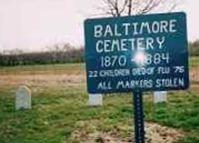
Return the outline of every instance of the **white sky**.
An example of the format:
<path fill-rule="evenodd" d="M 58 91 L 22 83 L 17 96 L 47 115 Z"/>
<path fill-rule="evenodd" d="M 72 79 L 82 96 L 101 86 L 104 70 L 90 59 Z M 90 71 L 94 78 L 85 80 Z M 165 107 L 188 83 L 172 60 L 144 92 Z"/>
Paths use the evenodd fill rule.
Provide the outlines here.
<path fill-rule="evenodd" d="M 96 12 L 95 10 L 98 6 L 97 5 L 97 0 L 0 0 L 0 53 L 4 50 L 18 49 L 22 49 L 26 51 L 34 51 L 43 50 L 46 46 L 50 46 L 57 43 L 66 43 L 68 42 L 75 46 L 79 46 L 84 44 L 83 26 L 83 21 L 90 16 Z M 187 13 L 188 21 L 188 32 L 189 40 L 191 41 L 199 39 L 199 28 L 198 30 L 199 22 L 199 9 L 198 11 L 199 4 L 199 0 L 187 0 L 177 8 L 180 11 L 184 11 Z"/>

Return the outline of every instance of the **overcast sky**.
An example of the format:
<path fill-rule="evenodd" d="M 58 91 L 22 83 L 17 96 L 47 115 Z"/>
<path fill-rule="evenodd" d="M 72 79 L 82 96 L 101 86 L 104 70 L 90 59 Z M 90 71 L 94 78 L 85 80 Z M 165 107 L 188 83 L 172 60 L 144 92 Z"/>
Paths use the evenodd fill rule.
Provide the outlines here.
<path fill-rule="evenodd" d="M 75 46 L 79 46 L 84 44 L 83 28 L 83 20 L 89 17 L 96 12 L 95 10 L 98 6 L 96 5 L 98 0 L 0 0 L 0 52 L 6 49 L 22 49 L 28 51 L 33 51 L 44 50 L 45 46 L 50 46 L 57 43 L 66 43 L 68 42 Z M 198 11 L 199 1 L 197 0 L 187 0 L 178 7 L 178 11 L 186 11 L 188 18 L 188 31 L 189 41 L 199 39 L 199 15 L 198 17 L 199 9 Z"/>

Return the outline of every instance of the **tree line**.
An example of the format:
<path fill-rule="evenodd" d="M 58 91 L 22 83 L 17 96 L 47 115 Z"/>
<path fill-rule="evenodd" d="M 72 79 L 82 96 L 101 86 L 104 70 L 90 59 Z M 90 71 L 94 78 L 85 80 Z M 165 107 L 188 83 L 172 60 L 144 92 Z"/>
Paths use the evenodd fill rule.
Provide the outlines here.
<path fill-rule="evenodd" d="M 189 52 L 191 56 L 199 56 L 199 40 L 195 40 L 197 41 L 191 42 L 189 44 Z"/>
<path fill-rule="evenodd" d="M 36 65 L 41 64 L 39 65 L 46 64 L 52 64 L 71 63 L 80 63 L 84 62 L 84 47 L 76 48 L 68 45 L 63 48 L 61 48 L 57 46 L 56 47 L 45 52 L 37 52 L 25 53 L 21 51 L 17 50 L 10 53 L 5 53 L 7 54 L 0 53 L 0 66 L 8 66 L 27 65 Z M 191 56 L 199 56 L 199 40 L 198 40 L 194 42 L 189 42 L 189 52 Z"/>
<path fill-rule="evenodd" d="M 9 66 L 26 65 L 36 65 L 41 64 L 39 65 L 46 64 L 52 64 L 71 63 L 77 63 L 84 62 L 84 49 L 83 47 L 79 48 L 74 48 L 61 49 L 56 47 L 56 48 L 43 52 L 35 52 L 25 53 L 21 51 L 19 53 L 17 49 L 15 52 L 5 53 L 7 54 L 0 53 L 0 66 Z"/>

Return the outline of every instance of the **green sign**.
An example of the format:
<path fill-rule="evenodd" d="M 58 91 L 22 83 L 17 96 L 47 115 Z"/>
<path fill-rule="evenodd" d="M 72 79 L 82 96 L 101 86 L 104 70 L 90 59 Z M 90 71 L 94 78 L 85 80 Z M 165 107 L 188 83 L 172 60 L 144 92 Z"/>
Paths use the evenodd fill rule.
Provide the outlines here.
<path fill-rule="evenodd" d="M 113 18 L 89 19 L 85 21 L 85 47 L 86 51 L 85 54 L 86 62 L 88 93 L 103 93 L 126 92 L 131 92 L 136 90 L 143 91 L 152 91 L 175 90 L 187 89 L 189 86 L 188 53 L 187 31 L 186 22 L 186 15 L 183 13 L 170 13 L 166 14 L 157 14 L 136 16 Z"/>

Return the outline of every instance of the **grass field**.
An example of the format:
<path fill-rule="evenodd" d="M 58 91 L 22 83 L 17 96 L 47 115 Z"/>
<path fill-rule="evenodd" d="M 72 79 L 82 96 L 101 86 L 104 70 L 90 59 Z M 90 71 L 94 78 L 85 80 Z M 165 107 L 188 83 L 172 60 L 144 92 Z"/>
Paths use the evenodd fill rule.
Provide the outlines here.
<path fill-rule="evenodd" d="M 195 67 L 199 68 L 199 58 L 197 57 L 191 57 L 189 61 L 189 64 L 191 68 L 195 68 Z"/>
<path fill-rule="evenodd" d="M 133 134 L 133 111 L 131 94 L 113 94 L 104 96 L 104 103 L 102 107 L 87 107 L 88 96 L 86 89 L 85 69 L 83 64 L 61 64 L 63 65 L 58 65 L 6 67 L 0 69 L 0 143 L 78 143 L 87 142 L 91 143 L 98 142 L 104 142 L 105 139 L 117 142 L 132 142 Z M 153 138 L 161 137 L 164 138 L 174 138 L 173 142 L 180 143 L 199 143 L 199 68 L 199 58 L 193 57 L 190 61 L 191 70 L 190 75 L 192 79 L 192 83 L 190 89 L 186 91 L 169 92 L 168 99 L 168 103 L 154 104 L 153 103 L 152 93 L 146 93 L 144 96 L 145 121 L 147 122 L 147 126 L 153 127 L 152 125 L 156 126 L 154 133 L 161 132 Z M 20 111 L 15 111 L 14 104 L 15 92 L 19 85 L 26 84 L 32 90 L 32 110 Z"/>

